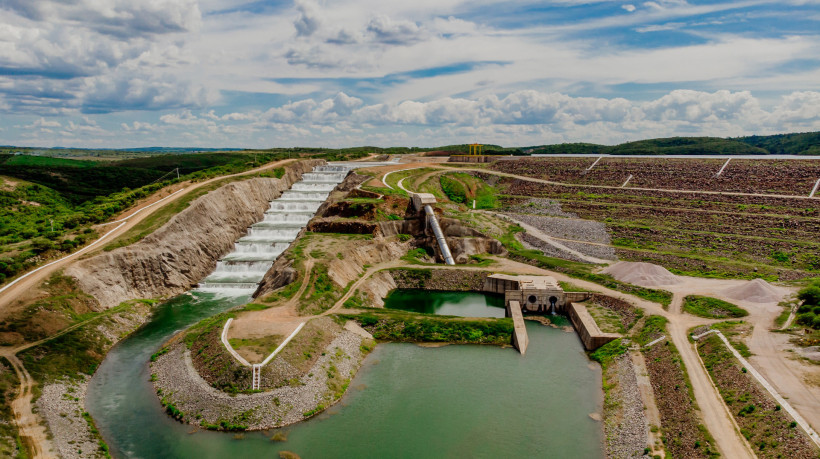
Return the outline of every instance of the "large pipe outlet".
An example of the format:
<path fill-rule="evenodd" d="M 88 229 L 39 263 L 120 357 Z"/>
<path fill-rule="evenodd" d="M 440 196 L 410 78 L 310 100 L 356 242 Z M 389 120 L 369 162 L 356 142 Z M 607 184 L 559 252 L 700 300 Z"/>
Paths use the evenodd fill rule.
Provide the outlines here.
<path fill-rule="evenodd" d="M 431 226 L 440 248 L 441 253 L 447 265 L 455 265 L 455 262 L 450 251 L 443 233 L 435 215 L 433 208 L 429 205 L 425 205 L 424 209 L 430 222 Z"/>

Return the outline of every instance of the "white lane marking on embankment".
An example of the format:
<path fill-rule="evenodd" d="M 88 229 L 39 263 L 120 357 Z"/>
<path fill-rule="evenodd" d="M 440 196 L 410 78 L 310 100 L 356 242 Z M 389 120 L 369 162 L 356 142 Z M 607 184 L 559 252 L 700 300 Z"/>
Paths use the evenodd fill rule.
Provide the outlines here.
<path fill-rule="evenodd" d="M 225 347 L 234 358 L 242 364 L 246 366 L 251 366 L 251 364 L 237 353 L 232 347 L 228 341 L 227 336 L 228 330 L 234 318 L 229 318 L 224 325 L 223 330 L 221 336 L 221 341 Z"/>

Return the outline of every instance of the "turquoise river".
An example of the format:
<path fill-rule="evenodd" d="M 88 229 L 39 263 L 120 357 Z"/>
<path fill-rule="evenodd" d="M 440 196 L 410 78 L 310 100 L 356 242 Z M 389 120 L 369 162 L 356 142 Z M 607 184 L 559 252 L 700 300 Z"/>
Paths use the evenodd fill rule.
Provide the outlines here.
<path fill-rule="evenodd" d="M 472 345 L 456 345 L 433 348 L 407 344 L 380 344 L 367 358 L 340 403 L 306 422 L 267 432 L 227 433 L 205 431 L 174 421 L 164 413 L 151 384 L 148 366 L 149 357 L 172 335 L 203 318 L 245 302 L 248 298 L 219 298 L 207 293 L 184 294 L 160 306 L 150 322 L 113 348 L 91 381 L 86 405 L 116 458 L 275 458 L 279 451 L 290 451 L 304 458 L 514 458 L 546 457 L 603 458 L 603 425 L 589 416 L 602 410 L 600 368 L 588 361 L 576 333 L 528 322 L 530 345 L 526 356 L 521 356 L 514 349 Z M 485 316 L 498 315 L 498 298 L 450 292 L 424 292 L 434 306 L 428 311 L 458 315 L 475 315 L 478 309 L 491 308 Z M 390 307 L 400 306 L 399 297 L 412 298 L 417 292 L 395 292 Z M 274 441 L 270 438 L 277 433 L 287 441 Z M 459 307 L 470 314 L 459 314 Z"/>

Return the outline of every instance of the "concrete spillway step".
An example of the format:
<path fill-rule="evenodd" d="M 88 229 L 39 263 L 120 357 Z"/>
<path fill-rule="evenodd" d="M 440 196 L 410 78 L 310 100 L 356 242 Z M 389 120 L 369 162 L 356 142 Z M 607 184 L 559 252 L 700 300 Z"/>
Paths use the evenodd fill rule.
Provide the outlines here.
<path fill-rule="evenodd" d="M 305 182 L 326 182 L 341 183 L 347 175 L 347 172 L 310 172 L 302 174 L 302 180 Z"/>
<path fill-rule="evenodd" d="M 265 272 L 231 273 L 219 273 L 215 272 L 204 279 L 205 283 L 239 284 L 246 283 L 257 283 L 261 281 L 264 276 Z"/>
<path fill-rule="evenodd" d="M 316 212 L 323 202 L 320 201 L 271 201 L 269 210 L 265 213 L 280 212 L 309 212 L 312 214 Z"/>
<path fill-rule="evenodd" d="M 300 191 L 286 190 L 276 201 L 317 201 L 322 202 L 326 200 L 329 194 L 328 192 L 314 191 Z"/>
<path fill-rule="evenodd" d="M 258 283 L 253 282 L 245 283 L 230 283 L 208 282 L 199 283 L 197 288 L 202 291 L 213 292 L 226 292 L 242 294 L 250 294 L 254 292 L 258 286 Z"/>
<path fill-rule="evenodd" d="M 249 261 L 227 260 L 220 260 L 217 264 L 214 274 L 231 273 L 249 273 L 251 272 L 264 274 L 270 268 L 271 263 L 260 261 Z"/>
<path fill-rule="evenodd" d="M 235 250 L 220 260 L 215 271 L 207 277 L 199 285 L 199 290 L 244 295 L 253 293 L 266 273 L 277 259 L 314 215 L 333 189 L 344 180 L 350 169 L 344 166 L 320 166 L 309 172 L 304 174 L 301 181 L 293 184 L 290 190 L 284 191 L 280 197 L 270 202 L 270 208 L 266 211 L 262 220 L 252 225 L 245 236 L 239 239 L 235 245 Z"/>
<path fill-rule="evenodd" d="M 247 262 L 262 261 L 266 261 L 272 264 L 280 256 L 283 251 L 277 251 L 279 252 L 261 253 L 250 253 L 246 254 L 238 253 L 233 253 L 226 256 L 221 260 L 228 261 L 242 261 Z"/>
<path fill-rule="evenodd" d="M 255 227 L 250 227 L 246 236 L 240 239 L 240 241 L 247 242 L 264 242 L 268 241 L 273 242 L 277 242 L 283 240 L 294 240 L 301 229 L 301 227 L 291 228 L 277 228 Z"/>
<path fill-rule="evenodd" d="M 312 172 L 343 172 L 347 173 L 350 169 L 348 166 L 331 165 L 325 165 L 321 166 L 315 166 Z"/>
<path fill-rule="evenodd" d="M 281 242 L 250 242 L 246 243 L 238 242 L 234 244 L 234 252 L 231 254 L 252 254 L 259 253 L 263 254 L 276 252 L 280 253 L 286 249 L 289 245 L 290 241 L 283 241 Z"/>
<path fill-rule="evenodd" d="M 303 222 L 274 221 L 263 220 L 259 222 L 252 225 L 251 228 L 277 228 L 286 229 L 301 228 L 307 225 L 307 221 Z"/>
<path fill-rule="evenodd" d="M 312 183 L 300 182 L 294 184 L 290 190 L 297 191 L 310 191 L 329 192 L 333 190 L 337 185 L 337 183 L 331 182 L 327 183 L 327 182 Z"/>

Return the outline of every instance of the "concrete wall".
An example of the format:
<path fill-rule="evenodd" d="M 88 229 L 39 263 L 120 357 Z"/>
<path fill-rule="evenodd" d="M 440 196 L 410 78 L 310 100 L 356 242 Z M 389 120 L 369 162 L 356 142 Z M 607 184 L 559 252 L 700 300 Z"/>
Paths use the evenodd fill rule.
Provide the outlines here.
<path fill-rule="evenodd" d="M 549 311 L 550 306 L 550 298 L 554 296 L 557 300 L 555 305 L 557 313 L 565 313 L 566 309 L 566 294 L 561 290 L 524 289 L 520 290 L 505 291 L 505 301 L 518 301 L 529 312 Z M 535 297 L 535 302 L 531 302 L 532 297 Z"/>
<path fill-rule="evenodd" d="M 512 345 L 523 355 L 525 354 L 528 346 L 528 336 L 520 304 L 514 300 L 510 302 L 506 303 L 506 313 L 507 317 L 512 317 L 514 325 L 514 328 L 512 336 Z"/>
<path fill-rule="evenodd" d="M 575 303 L 568 303 L 567 310 L 568 315 L 584 345 L 585 349 L 592 351 L 615 339 L 620 338 L 618 334 L 605 333 L 601 332 L 596 323 L 583 304 Z"/>

